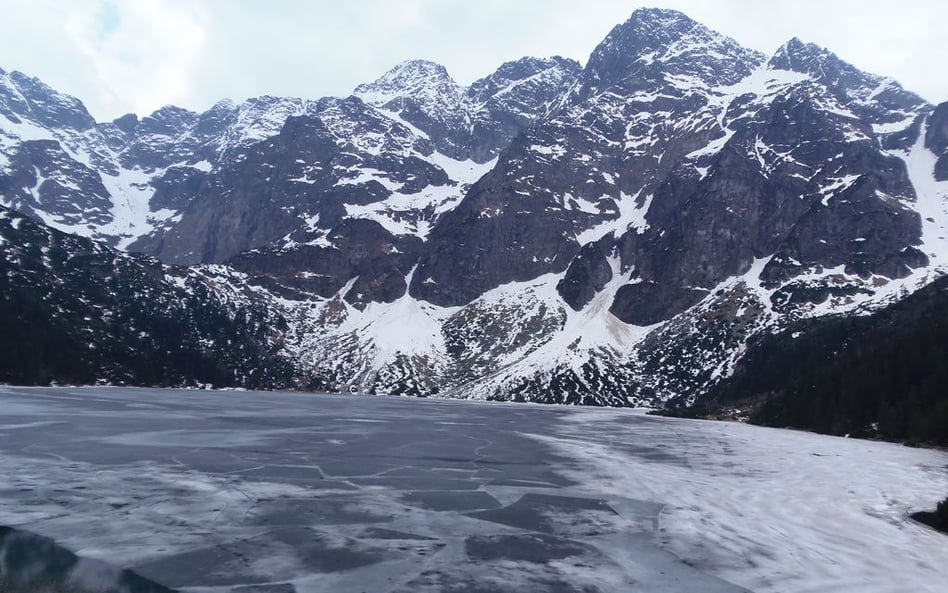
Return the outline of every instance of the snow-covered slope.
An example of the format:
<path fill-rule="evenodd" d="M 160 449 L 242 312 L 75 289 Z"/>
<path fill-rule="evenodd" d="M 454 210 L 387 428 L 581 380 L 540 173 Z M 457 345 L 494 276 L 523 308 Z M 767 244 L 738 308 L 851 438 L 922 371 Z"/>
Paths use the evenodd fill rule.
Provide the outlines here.
<path fill-rule="evenodd" d="M 752 338 L 808 316 L 861 314 L 907 294 L 945 273 L 948 254 L 948 108 L 931 106 L 890 79 L 860 72 L 825 49 L 793 39 L 768 58 L 673 11 L 641 8 L 594 49 L 585 68 L 562 58 L 514 60 L 467 88 L 455 83 L 442 66 L 421 60 L 402 63 L 348 97 L 310 101 L 264 97 L 236 105 L 224 101 L 202 115 L 168 107 L 140 120 L 133 116 L 97 125 L 78 103 L 18 74 L 0 74 L 0 199 L 54 226 L 182 264 L 214 264 L 196 268 L 223 291 L 251 299 L 288 321 L 277 346 L 301 362 L 300 382 L 330 389 L 626 405 L 697 393 L 729 374 Z"/>

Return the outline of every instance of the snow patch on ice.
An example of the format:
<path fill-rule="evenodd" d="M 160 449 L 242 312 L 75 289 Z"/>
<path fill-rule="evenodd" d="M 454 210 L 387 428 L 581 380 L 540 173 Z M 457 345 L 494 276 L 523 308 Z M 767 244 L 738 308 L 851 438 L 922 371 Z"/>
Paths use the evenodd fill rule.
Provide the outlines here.
<path fill-rule="evenodd" d="M 691 565 L 759 593 L 814 591 L 897 593 L 905 591 L 941 593 L 948 582 L 948 538 L 906 518 L 911 511 L 933 508 L 948 490 L 947 456 L 944 452 L 909 448 L 894 444 L 833 437 L 731 423 L 645 417 L 638 423 L 626 422 L 627 411 L 580 410 L 573 418 L 572 437 L 533 436 L 562 453 L 587 461 L 565 471 L 579 484 L 595 483 L 616 496 L 629 495 L 666 504 L 660 517 L 661 545 Z M 676 463 L 651 461 L 653 450 Z"/>

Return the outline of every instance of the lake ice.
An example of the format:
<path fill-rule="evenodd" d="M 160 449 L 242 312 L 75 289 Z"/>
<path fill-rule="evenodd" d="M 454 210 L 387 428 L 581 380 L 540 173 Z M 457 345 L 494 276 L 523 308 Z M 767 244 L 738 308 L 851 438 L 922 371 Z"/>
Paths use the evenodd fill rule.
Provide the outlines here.
<path fill-rule="evenodd" d="M 1 388 L 0 404 L 0 523 L 49 537 L 85 558 L 104 561 L 173 588 L 196 591 L 473 592 L 754 591 L 948 592 L 948 537 L 906 519 L 911 511 L 929 509 L 948 494 L 948 453 L 745 425 L 650 417 L 631 411 L 358 396 L 108 388 Z"/>

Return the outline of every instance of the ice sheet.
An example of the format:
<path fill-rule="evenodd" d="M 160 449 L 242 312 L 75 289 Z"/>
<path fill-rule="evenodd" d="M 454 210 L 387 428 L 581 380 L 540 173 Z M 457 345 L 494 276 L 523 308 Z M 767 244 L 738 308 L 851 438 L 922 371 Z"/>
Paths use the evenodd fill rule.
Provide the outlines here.
<path fill-rule="evenodd" d="M 564 454 L 589 460 L 589 468 L 566 474 L 574 479 L 597 484 L 606 492 L 666 502 L 661 518 L 662 545 L 692 565 L 756 592 L 825 592 L 898 593 L 907 591 L 937 593 L 948 591 L 948 538 L 907 518 L 912 511 L 932 508 L 948 495 L 948 456 L 945 452 L 739 424 L 650 417 L 639 423 L 626 410 L 577 413 L 568 432 L 539 438 Z"/>
<path fill-rule="evenodd" d="M 740 591 L 945 592 L 948 538 L 905 519 L 908 511 L 929 508 L 948 492 L 948 453 L 741 425 L 645 417 L 628 411 L 360 396 L 108 388 L 0 388 L 0 523 L 49 537 L 88 559 L 105 561 L 169 586 L 192 592 L 231 591 L 234 587 L 271 585 L 281 591 L 504 592 L 669 592 L 736 593 Z"/>

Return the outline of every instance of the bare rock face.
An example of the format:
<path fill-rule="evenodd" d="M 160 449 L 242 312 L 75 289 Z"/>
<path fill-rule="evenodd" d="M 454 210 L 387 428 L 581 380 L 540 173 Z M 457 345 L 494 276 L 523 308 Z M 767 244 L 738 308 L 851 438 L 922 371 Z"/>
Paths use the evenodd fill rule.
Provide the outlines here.
<path fill-rule="evenodd" d="M 290 119 L 279 135 L 271 139 L 241 160 L 212 175 L 205 176 L 200 172 L 192 173 L 191 179 L 201 176 L 197 181 L 185 179 L 165 185 L 168 194 L 160 195 L 163 204 L 188 202 L 179 221 L 165 236 L 141 239 L 131 248 L 153 253 L 164 260 L 179 263 L 217 262 L 252 248 L 265 246 L 295 229 L 292 210 L 306 204 L 310 195 L 322 197 L 322 191 L 331 187 L 331 160 L 339 153 L 330 133 L 321 120 L 306 118 Z M 189 183 L 197 185 L 197 195 L 187 193 L 188 198 L 179 197 L 182 189 L 187 192 Z M 294 183 L 290 180 L 295 176 L 307 179 L 311 183 Z M 310 177 L 299 162 L 304 156 L 308 164 Z"/>
<path fill-rule="evenodd" d="M 45 128 L 57 128 L 64 127 L 79 131 L 87 131 L 95 125 L 95 121 L 78 99 L 59 93 L 39 80 L 16 71 L 8 73 L 0 69 L 0 115 L 13 124 L 20 124 L 26 121 L 34 122 Z"/>
<path fill-rule="evenodd" d="M 903 162 L 880 151 L 870 122 L 824 107 L 842 97 L 870 95 L 865 85 L 879 86 L 879 81 L 852 68 L 824 50 L 792 40 L 769 62 L 765 75 L 786 77 L 796 71 L 807 76 L 769 100 L 754 92 L 736 97 L 724 114 L 726 140 L 703 168 L 686 156 L 656 192 L 648 215 L 649 231 L 629 233 L 619 241 L 624 264 L 634 266 L 636 276 L 645 282 L 620 290 L 612 310 L 621 319 L 644 326 L 685 311 L 726 278 L 745 274 L 757 259 L 771 257 L 760 277 L 766 282 L 778 282 L 809 270 L 844 267 L 846 273 L 900 278 L 928 261 L 914 246 L 920 242 L 919 215 L 908 206 L 916 197 Z M 917 97 L 895 88 L 877 103 L 864 102 L 860 108 L 869 121 L 893 119 L 891 112 L 925 107 Z M 820 78 L 810 77 L 810 71 L 819 72 Z M 785 68 L 788 74 L 778 74 L 777 68 Z"/>
<path fill-rule="evenodd" d="M 459 205 L 440 219 L 428 239 L 428 247 L 413 278 L 411 295 L 441 306 L 465 305 L 486 291 L 509 282 L 528 280 L 549 272 L 563 272 L 579 247 L 572 233 L 572 220 L 559 210 L 548 191 L 538 191 L 524 183 L 511 184 L 506 176 L 497 173 L 503 169 L 497 168 L 478 182 Z"/>
<path fill-rule="evenodd" d="M 6 587 L 16 590 L 33 590 L 51 588 L 51 582 L 78 592 L 97 591 L 105 593 L 175 593 L 171 589 L 141 576 L 132 570 L 115 567 L 101 561 L 78 556 L 52 539 L 22 529 L 0 526 L 0 565 L 4 570 L 0 573 Z"/>
<path fill-rule="evenodd" d="M 302 99 L 261 96 L 238 104 L 223 100 L 202 114 L 171 106 L 98 124 L 78 101 L 20 74 L 0 71 L 0 203 L 53 227 L 186 267 L 205 279 L 206 295 L 272 312 L 287 325 L 268 345 L 301 361 L 299 383 L 333 389 L 617 405 L 654 402 L 702 390 L 731 373 L 749 340 L 801 318 L 869 309 L 948 270 L 942 239 L 948 229 L 939 182 L 948 180 L 948 103 L 934 107 L 890 79 L 863 72 L 818 46 L 793 38 L 769 58 L 672 10 L 639 9 L 608 33 L 584 66 L 561 57 L 515 59 L 467 87 L 456 83 L 441 64 L 420 60 L 404 62 L 344 98 Z"/>
<path fill-rule="evenodd" d="M 940 104 L 936 107 L 929 118 L 928 127 L 925 138 L 925 145 L 939 156 L 935 168 L 935 178 L 939 181 L 944 181 L 948 180 L 948 102 Z"/>
<path fill-rule="evenodd" d="M 572 260 L 564 276 L 557 284 L 557 290 L 562 299 L 574 310 L 579 311 L 592 300 L 596 293 L 600 292 L 613 277 L 613 272 L 608 260 L 609 254 L 607 250 L 608 243 L 604 241 L 587 243 Z"/>
<path fill-rule="evenodd" d="M 512 143 L 515 137 L 547 115 L 556 108 L 564 93 L 575 80 L 582 68 L 574 61 L 556 56 L 548 59 L 525 58 L 503 64 L 492 74 L 473 83 L 466 92 L 468 102 L 475 110 L 470 136 L 470 158 L 477 162 L 487 162 Z"/>
<path fill-rule="evenodd" d="M 87 221 L 104 223 L 110 221 L 107 212 L 112 199 L 96 171 L 70 158 L 57 141 L 49 140 L 31 140 L 20 144 L 10 158 L 10 173 L 0 176 L 0 190 L 9 204 L 19 210 L 41 219 L 48 218 L 50 210 L 55 212 L 64 223 L 78 226 Z"/>
<path fill-rule="evenodd" d="M 611 88 L 620 88 L 629 93 L 650 89 L 666 80 L 668 75 L 685 76 L 720 85 L 733 84 L 746 77 L 763 58 L 761 54 L 742 47 L 735 41 L 708 29 L 678 11 L 659 9 L 639 9 L 624 23 L 616 26 L 592 53 L 584 71 L 579 98 L 586 99 Z"/>
<path fill-rule="evenodd" d="M 808 95 L 793 94 L 756 113 L 763 125 L 742 122 L 710 166 L 713 172 L 694 182 L 669 181 L 658 190 L 654 201 L 670 206 L 655 212 L 650 232 L 626 236 L 621 243 L 623 260 L 634 264 L 640 277 L 668 289 L 664 314 L 646 316 L 653 321 L 673 315 L 694 304 L 701 290 L 709 290 L 726 278 L 747 272 L 755 260 L 773 254 L 761 277 L 765 281 L 785 280 L 810 268 L 844 266 L 848 274 L 878 274 L 892 278 L 904 277 L 911 269 L 927 264 L 924 256 L 911 247 L 920 241 L 920 222 L 917 214 L 905 205 L 915 197 L 902 160 L 884 155 L 868 143 L 847 143 L 841 122 L 815 108 Z M 776 153 L 794 156 L 775 163 L 770 175 L 762 174 L 760 163 Z M 624 291 L 622 311 L 630 311 L 632 291 Z M 662 296 L 653 287 L 643 294 L 643 302 Z M 685 292 L 696 298 L 678 298 Z"/>
<path fill-rule="evenodd" d="M 406 293 L 407 287 L 405 279 L 417 262 L 422 246 L 422 241 L 414 237 L 396 237 L 375 222 L 366 220 L 345 220 L 329 231 L 325 244 L 302 245 L 280 250 L 251 250 L 229 261 L 232 267 L 253 276 L 255 282 L 263 283 L 269 289 L 296 298 L 307 295 L 315 295 L 326 298 L 332 297 L 352 280 L 352 284 L 342 295 L 347 302 L 361 308 L 369 302 L 392 302 Z"/>

